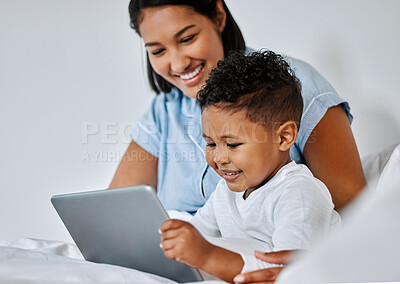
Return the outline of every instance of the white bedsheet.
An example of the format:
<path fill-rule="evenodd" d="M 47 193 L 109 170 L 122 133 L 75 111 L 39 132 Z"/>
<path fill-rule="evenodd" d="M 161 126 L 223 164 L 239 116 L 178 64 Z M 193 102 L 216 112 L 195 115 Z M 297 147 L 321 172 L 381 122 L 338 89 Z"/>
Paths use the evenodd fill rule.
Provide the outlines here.
<path fill-rule="evenodd" d="M 135 270 L 112 265 L 93 263 L 84 260 L 76 245 L 57 241 L 43 240 L 26 238 L 10 242 L 8 241 L 0 241 L 0 283 L 77 283 L 136 283 L 140 284 L 149 283 L 178 283 L 165 278 Z M 213 243 L 249 257 L 256 249 L 267 251 L 271 249 L 266 244 L 253 240 L 232 239 L 210 238 L 207 239 Z M 203 274 L 204 278 L 209 280 L 202 282 L 208 284 L 227 283 L 219 280 L 210 280 L 214 278 L 209 275 Z"/>
<path fill-rule="evenodd" d="M 70 283 L 74 282 L 85 283 L 177 283 L 167 279 L 134 270 L 121 267 L 103 264 L 95 264 L 90 262 L 84 261 L 75 245 L 52 241 L 29 239 L 22 239 L 10 243 L 6 242 L 0 242 L 0 283 Z"/>
<path fill-rule="evenodd" d="M 84 260 L 79 251 L 75 245 L 56 241 L 29 239 L 19 239 L 12 242 L 0 241 L 0 283 L 134 283 L 143 284 L 147 283 L 160 284 L 175 284 L 176 282 L 165 278 L 135 270 L 112 265 L 93 263 Z M 208 284 L 225 283 L 224 281 L 203 281 Z"/>
<path fill-rule="evenodd" d="M 161 284 L 166 283 L 177 283 L 177 282 L 158 276 L 132 269 L 112 265 L 102 264 L 85 261 L 83 257 L 75 244 L 66 243 L 58 241 L 43 240 L 26 238 L 13 241 L 0 241 L 0 283 L 134 283 L 142 284 L 149 283 Z M 216 245 L 229 249 L 249 258 L 253 255 L 254 250 L 270 251 L 270 247 L 266 244 L 257 240 L 227 239 L 207 237 L 210 242 Z M 208 284 L 227 283 L 223 281 L 217 280 L 213 276 L 202 273 L 206 280 L 201 283 Z M 178 212 L 170 213 L 175 218 L 185 219 L 187 216 Z"/>
<path fill-rule="evenodd" d="M 13 241 L 0 241 L 0 283 L 99 283 L 136 283 L 140 284 L 149 283 L 177 283 L 177 282 L 161 277 L 132 269 L 111 265 L 88 262 L 84 260 L 76 245 L 57 241 L 43 240 L 27 238 Z M 254 240 L 230 239 L 213 238 L 209 236 L 208 240 L 216 245 L 221 246 L 246 256 L 252 256 L 255 249 L 269 251 L 270 249 L 267 244 Z M 204 278 L 208 280 L 201 282 L 206 284 L 227 283 L 219 280 L 209 280 L 214 278 L 209 275 L 203 274 Z"/>

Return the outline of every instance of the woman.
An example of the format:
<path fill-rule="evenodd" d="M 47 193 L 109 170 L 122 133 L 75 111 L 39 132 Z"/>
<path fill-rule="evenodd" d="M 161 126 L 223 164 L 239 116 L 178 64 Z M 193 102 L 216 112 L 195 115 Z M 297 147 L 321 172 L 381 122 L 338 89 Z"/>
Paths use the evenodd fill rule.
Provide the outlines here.
<path fill-rule="evenodd" d="M 141 184 L 148 184 L 154 186 L 161 201 L 167 210 L 176 210 L 194 213 L 202 206 L 217 184 L 219 177 L 206 163 L 204 155 L 205 143 L 201 135 L 200 110 L 195 98 L 198 91 L 207 79 L 209 71 L 231 50 L 246 50 L 244 39 L 239 29 L 223 0 L 132 0 L 129 6 L 132 27 L 142 37 L 147 52 L 148 76 L 152 89 L 158 94 L 154 99 L 150 108 L 136 125 L 132 134 L 133 139 L 121 161 L 110 187 L 111 188 Z M 359 193 L 366 183 L 354 138 L 350 126 L 351 116 L 348 104 L 338 96 L 336 92 L 322 76 L 306 63 L 289 57 L 284 57 L 295 71 L 296 75 L 301 80 L 304 105 L 303 116 L 297 141 L 290 154 L 292 159 L 299 163 L 305 163 L 317 178 L 323 181 L 330 190 L 336 209 L 340 210 Z"/>

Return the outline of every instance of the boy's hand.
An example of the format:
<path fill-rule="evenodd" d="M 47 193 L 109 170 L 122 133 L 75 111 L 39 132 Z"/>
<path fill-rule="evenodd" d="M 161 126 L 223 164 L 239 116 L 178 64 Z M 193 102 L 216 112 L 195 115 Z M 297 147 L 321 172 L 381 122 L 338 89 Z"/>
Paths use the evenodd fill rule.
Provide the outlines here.
<path fill-rule="evenodd" d="M 161 232 L 161 246 L 164 251 L 165 257 L 182 262 L 192 267 L 201 268 L 205 263 L 209 255 L 215 247 L 215 246 L 206 241 L 193 225 L 184 221 L 173 219 L 165 221 L 160 228 Z"/>

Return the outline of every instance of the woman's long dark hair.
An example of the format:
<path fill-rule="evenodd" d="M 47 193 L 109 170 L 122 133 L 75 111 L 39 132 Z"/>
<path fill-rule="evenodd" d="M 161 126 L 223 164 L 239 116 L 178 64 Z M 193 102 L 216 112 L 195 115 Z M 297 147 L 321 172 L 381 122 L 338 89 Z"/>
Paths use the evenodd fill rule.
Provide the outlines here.
<path fill-rule="evenodd" d="M 217 14 L 217 5 L 216 7 L 217 0 L 131 0 L 129 5 L 130 21 L 131 26 L 140 36 L 139 28 L 139 24 L 141 20 L 141 10 L 144 8 L 168 5 L 184 5 L 192 7 L 197 12 L 207 17 L 213 21 L 215 21 Z M 221 0 L 226 14 L 226 25 L 221 35 L 225 56 L 231 51 L 238 50 L 245 51 L 245 42 L 242 34 L 237 24 L 232 16 L 223 0 Z M 174 86 L 167 81 L 155 72 L 150 63 L 148 55 L 147 56 L 147 72 L 149 82 L 151 87 L 157 94 L 161 92 L 169 93 Z"/>

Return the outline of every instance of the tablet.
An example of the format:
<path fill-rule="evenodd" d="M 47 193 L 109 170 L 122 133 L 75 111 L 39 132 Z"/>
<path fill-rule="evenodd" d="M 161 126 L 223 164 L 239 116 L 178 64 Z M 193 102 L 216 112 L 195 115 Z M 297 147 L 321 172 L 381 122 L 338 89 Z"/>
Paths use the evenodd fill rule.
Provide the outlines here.
<path fill-rule="evenodd" d="M 160 247 L 160 235 L 158 231 L 162 223 L 169 218 L 152 187 L 147 185 L 85 192 L 53 196 L 50 200 L 77 246 L 86 260 L 94 262 L 111 264 L 131 268 L 165 277 L 178 282 L 190 282 L 203 280 L 198 270 L 176 261 L 166 258 L 163 251 Z"/>

